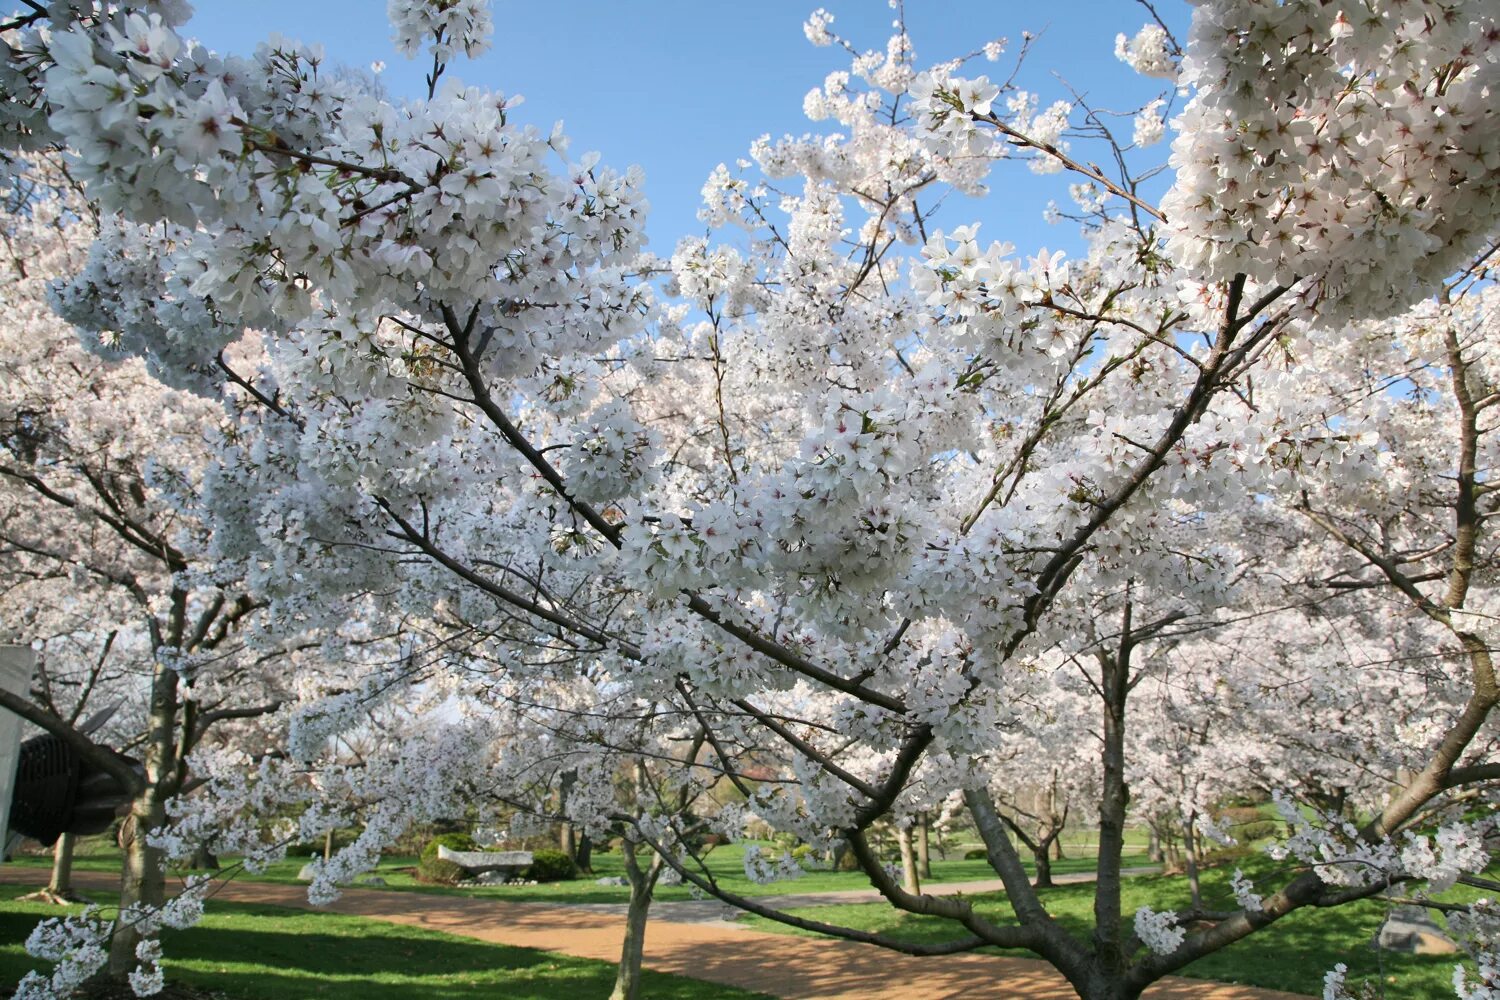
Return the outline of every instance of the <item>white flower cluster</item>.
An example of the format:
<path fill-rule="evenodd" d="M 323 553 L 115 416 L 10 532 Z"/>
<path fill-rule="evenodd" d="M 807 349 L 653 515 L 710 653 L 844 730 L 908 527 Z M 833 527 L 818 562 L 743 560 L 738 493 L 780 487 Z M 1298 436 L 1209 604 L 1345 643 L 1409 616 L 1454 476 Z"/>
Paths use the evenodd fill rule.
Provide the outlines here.
<path fill-rule="evenodd" d="M 1293 857 L 1314 867 L 1324 883 L 1354 886 L 1386 884 L 1399 877 L 1425 880 L 1431 893 L 1447 892 L 1461 875 L 1481 873 L 1490 864 L 1491 850 L 1485 835 L 1494 829 L 1493 823 L 1452 822 L 1441 824 L 1431 836 L 1408 830 L 1400 847 L 1389 840 L 1374 842 L 1363 839 L 1354 824 L 1331 817 L 1321 817 L 1321 826 L 1308 819 L 1289 797 L 1279 791 L 1272 794 L 1278 810 L 1294 832 L 1286 841 L 1267 846 L 1267 853 L 1274 858 Z"/>
<path fill-rule="evenodd" d="M 1488 0 L 1373 0 L 1352 12 L 1341 6 L 1261 0 L 1212 0 L 1196 6 L 1183 82 L 1197 90 L 1183 113 L 1171 158 L 1177 179 L 1161 205 L 1170 223 L 1169 250 L 1178 264 L 1209 280 L 1225 280 L 1242 271 L 1256 281 L 1289 285 L 1303 278 L 1324 319 L 1387 315 L 1419 299 L 1462 265 L 1500 221 L 1500 11 Z"/>
<path fill-rule="evenodd" d="M 396 667 L 364 676 L 355 688 L 299 705 L 289 721 L 286 743 L 289 755 L 296 761 L 312 761 L 320 756 L 328 740 L 352 728 L 365 719 L 370 713 L 402 690 L 402 679 Z"/>
<path fill-rule="evenodd" d="M 1236 900 L 1242 908 L 1249 912 L 1259 912 L 1263 907 L 1263 898 L 1254 891 L 1253 883 L 1240 869 L 1236 869 L 1233 873 L 1230 881 L 1231 889 Z"/>
<path fill-rule="evenodd" d="M 98 918 L 97 908 L 90 907 L 81 915 L 45 920 L 35 927 L 24 944 L 28 954 L 56 964 L 49 978 L 35 971 L 28 972 L 18 985 L 14 996 L 20 1000 L 62 1000 L 70 996 L 107 963 L 110 936 L 118 923 L 129 923 L 142 937 L 134 949 L 138 964 L 126 977 L 134 996 L 154 996 L 164 988 L 164 973 L 160 964 L 163 949 L 155 936 L 163 926 L 182 930 L 195 924 L 203 913 L 203 900 L 212 880 L 205 876 L 191 876 L 182 892 L 158 909 L 138 904 L 121 912 L 116 922 Z"/>
<path fill-rule="evenodd" d="M 756 282 L 757 276 L 752 265 L 734 248 L 723 246 L 710 247 L 700 238 L 684 238 L 678 245 L 669 263 L 671 278 L 665 289 L 668 295 L 684 299 L 698 309 L 725 313 L 730 316 L 740 316 L 765 299 Z M 704 212 L 720 224 L 737 219 L 744 206 L 743 199 L 736 206 L 733 186 L 726 175 L 725 183 L 712 185 L 712 193 L 719 197 L 719 209 L 707 208 Z M 710 196 L 710 186 L 705 185 L 705 202 Z M 713 331 L 709 328 L 704 331 L 704 338 Z"/>
<path fill-rule="evenodd" d="M 1160 142 L 1166 135 L 1166 123 L 1160 109 L 1164 106 L 1165 102 L 1162 98 L 1151 102 L 1136 115 L 1133 121 L 1132 143 L 1140 149 Z"/>
<path fill-rule="evenodd" d="M 1459 941 L 1473 960 L 1475 966 L 1472 971 L 1461 965 L 1454 967 L 1453 984 L 1458 1000 L 1500 1000 L 1500 905 L 1490 898 L 1481 898 L 1470 905 L 1466 912 L 1449 912 L 1447 919 L 1449 932 Z"/>
<path fill-rule="evenodd" d="M 160 964 L 162 949 L 160 941 L 154 938 L 148 938 L 138 942 L 134 953 L 139 964 L 127 976 L 128 983 L 137 997 L 154 996 L 163 989 L 165 984 L 165 976 Z"/>
<path fill-rule="evenodd" d="M 1007 99 L 1007 107 L 1011 115 L 1011 123 L 1015 130 L 1026 136 L 1029 141 L 1043 150 L 1027 158 L 1028 167 L 1033 173 L 1042 174 L 1060 173 L 1065 165 L 1051 150 L 1066 153 L 1070 150 L 1070 144 L 1062 138 L 1068 127 L 1073 106 L 1069 101 L 1058 100 L 1041 109 L 1038 95 L 1019 89 Z"/>
<path fill-rule="evenodd" d="M 490 49 L 494 26 L 488 0 L 388 0 L 387 16 L 393 30 L 392 39 L 398 50 L 412 58 L 424 48 L 439 62 L 447 62 L 460 51 L 472 59 Z"/>
<path fill-rule="evenodd" d="M 1134 37 L 1128 37 L 1122 33 L 1116 36 L 1114 52 L 1117 58 L 1142 75 L 1172 80 L 1176 78 L 1178 70 L 1167 32 L 1158 24 L 1147 24 L 1140 29 Z"/>
<path fill-rule="evenodd" d="M 1475 958 L 1474 978 L 1470 978 L 1470 971 L 1461 965 L 1455 967 L 1453 974 L 1453 984 L 1457 1000 L 1500 1000 L 1500 955 L 1493 953 L 1486 953 Z"/>
<path fill-rule="evenodd" d="M 1185 940 L 1186 930 L 1177 924 L 1177 914 L 1173 911 L 1156 912 L 1147 906 L 1141 906 L 1136 912 L 1133 924 L 1135 933 L 1146 947 L 1156 954 L 1163 955 L 1171 954 Z"/>
<path fill-rule="evenodd" d="M 990 130 L 977 124 L 972 117 L 990 114 L 995 100 L 1000 96 L 1000 88 L 985 76 L 969 79 L 953 77 L 941 71 L 933 71 L 916 76 L 910 85 L 911 113 L 921 126 L 924 140 L 937 155 L 949 158 L 996 156 L 1004 155 Z"/>
<path fill-rule="evenodd" d="M 54 63 L 44 74 L 46 96 L 53 110 L 47 124 L 71 144 L 85 175 L 98 182 L 94 194 L 112 207 L 130 203 L 157 217 L 188 224 L 192 222 L 191 206 L 207 200 L 207 183 L 194 168 L 198 164 L 240 154 L 243 144 L 240 128 L 233 123 L 245 110 L 211 71 L 184 84 L 179 71 L 184 64 L 225 71 L 221 62 L 201 47 L 190 48 L 160 15 L 132 12 L 100 32 L 81 27 L 55 32 L 46 51 Z M 129 173 L 129 189 L 121 183 Z"/>
<path fill-rule="evenodd" d="M 1293 832 L 1286 840 L 1269 844 L 1265 849 L 1268 856 L 1278 860 L 1293 858 L 1315 867 L 1320 879 L 1330 885 L 1363 886 L 1388 882 L 1390 873 L 1400 870 L 1398 853 L 1389 840 L 1373 843 L 1362 840 L 1355 825 L 1338 817 L 1317 816 L 1317 824 L 1308 818 L 1296 802 L 1282 790 L 1273 791 L 1273 801 L 1279 814 Z"/>
<path fill-rule="evenodd" d="M 82 915 L 48 919 L 40 923 L 32 930 L 25 943 L 26 954 L 57 964 L 49 977 L 34 971 L 28 972 L 17 986 L 14 996 L 19 1000 L 57 1000 L 70 996 L 103 966 L 108 958 L 108 940 L 113 926 L 112 922 L 100 919 L 95 908 L 89 908 Z"/>
<path fill-rule="evenodd" d="M 567 463 L 570 486 L 576 496 L 591 503 L 602 503 L 623 498 L 642 488 L 652 471 L 657 447 L 657 437 L 636 420 L 624 401 L 613 401 L 579 422 Z"/>
<path fill-rule="evenodd" d="M 773 860 L 767 857 L 764 851 L 757 845 L 747 845 L 744 851 L 744 869 L 747 879 L 758 884 L 766 884 L 777 881 L 800 878 L 806 873 L 788 851 L 784 851 L 779 857 Z"/>
<path fill-rule="evenodd" d="M 1337 963 L 1334 968 L 1325 973 L 1323 985 L 1322 1000 L 1347 1000 L 1349 995 L 1346 989 L 1347 966 L 1343 963 Z"/>
<path fill-rule="evenodd" d="M 1074 280 L 1074 266 L 1059 252 L 1042 251 L 1025 263 L 1010 259 L 1014 249 L 1009 243 L 992 242 L 983 248 L 978 241 L 978 226 L 961 226 L 948 233 L 936 230 L 922 248 L 922 266 L 912 268 L 911 284 L 926 306 L 948 320 L 947 332 L 955 344 L 1005 357 L 1018 384 L 1051 369 L 1079 345 L 1079 332 L 1048 310 L 1028 310 Z M 1099 205 L 1088 192 L 1078 192 L 1081 201 Z"/>
<path fill-rule="evenodd" d="M 831 45 L 836 38 L 829 29 L 835 19 L 833 15 L 821 7 L 812 13 L 804 24 L 803 28 L 804 34 L 809 42 L 816 46 L 823 47 Z"/>
<path fill-rule="evenodd" d="M 511 126 L 506 117 L 515 100 L 476 90 L 447 89 L 430 101 L 393 105 L 375 96 L 354 78 L 321 73 L 321 52 L 277 41 L 261 47 L 254 60 L 224 59 L 186 44 L 159 18 L 132 14 L 107 31 L 58 30 L 48 50 L 56 61 L 44 74 L 53 130 L 78 150 L 81 173 L 104 205 L 146 225 L 168 219 L 183 226 L 146 235 L 121 226 L 101 247 L 88 275 L 60 294 L 89 329 L 107 331 L 126 349 L 154 356 L 153 365 L 187 385 L 244 325 L 281 329 L 304 320 L 320 335 L 329 324 L 359 330 L 363 339 L 392 302 L 418 310 L 442 301 L 481 301 L 484 327 L 496 329 L 486 362 L 528 371 L 545 355 L 570 354 L 605 334 L 623 335 L 642 323 L 644 304 L 622 274 L 638 248 L 645 207 L 639 170 L 618 174 L 585 155 L 557 177 L 543 159 L 566 151 L 565 139 Z M 153 257 L 170 279 L 148 273 Z"/>
<path fill-rule="evenodd" d="M 1222 846 L 1231 846 L 1238 843 L 1228 830 L 1228 821 L 1223 818 L 1216 818 L 1206 811 L 1196 811 L 1196 815 L 1189 820 L 1192 826 L 1204 837 Z"/>
<path fill-rule="evenodd" d="M 1494 824 L 1473 824 L 1457 822 L 1441 825 L 1432 836 L 1409 831 L 1400 852 L 1400 865 L 1411 875 L 1428 881 L 1430 893 L 1441 893 L 1451 888 L 1460 876 L 1481 873 L 1490 864 L 1491 851 L 1484 835 L 1487 830 L 1493 832 Z"/>

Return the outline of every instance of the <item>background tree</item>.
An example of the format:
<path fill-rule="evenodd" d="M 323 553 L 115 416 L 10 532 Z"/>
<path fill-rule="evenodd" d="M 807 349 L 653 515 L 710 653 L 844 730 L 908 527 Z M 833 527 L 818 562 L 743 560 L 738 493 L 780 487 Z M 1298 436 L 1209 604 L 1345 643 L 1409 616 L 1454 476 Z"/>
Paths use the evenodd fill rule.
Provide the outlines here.
<path fill-rule="evenodd" d="M 90 768 L 111 775 L 132 797 L 122 836 L 126 858 L 119 903 L 121 915 L 111 948 L 110 973 L 122 978 L 137 966 L 140 937 L 129 915 L 137 905 L 159 907 L 164 901 L 165 852 L 152 838 L 166 825 L 168 803 L 191 783 L 187 759 L 212 726 L 275 712 L 283 690 L 264 665 L 281 657 L 292 641 L 254 635 L 250 620 L 261 606 L 213 550 L 210 526 L 199 517 L 204 473 L 220 421 L 214 404 L 166 389 L 147 375 L 140 361 L 101 358 L 86 351 L 74 331 L 50 312 L 47 282 L 81 265 L 94 234 L 91 219 L 56 166 L 38 162 L 27 175 L 28 188 L 12 191 L 12 212 L 7 217 L 6 321 L 0 328 L 5 345 L 0 366 L 0 548 L 8 602 L 49 595 L 12 625 L 22 638 L 42 639 L 44 654 L 64 651 L 54 632 L 85 647 L 85 662 L 63 672 L 63 656 L 44 655 L 35 701 L 0 694 L 0 704 L 63 740 Z M 113 733 L 84 734 L 80 729 L 106 671 L 126 683 L 129 706 Z M 141 762 L 137 769 L 106 748 L 111 737 Z M 127 735 L 120 727 L 130 720 L 140 727 Z M 116 668 L 110 657 L 132 658 Z M 59 612 L 72 621 L 53 622 Z"/>

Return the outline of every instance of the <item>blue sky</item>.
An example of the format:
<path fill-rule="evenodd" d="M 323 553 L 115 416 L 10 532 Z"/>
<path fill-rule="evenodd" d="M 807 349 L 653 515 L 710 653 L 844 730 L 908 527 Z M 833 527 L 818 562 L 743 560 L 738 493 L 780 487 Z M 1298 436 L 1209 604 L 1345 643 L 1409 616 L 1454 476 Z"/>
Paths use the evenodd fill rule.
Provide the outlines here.
<path fill-rule="evenodd" d="M 573 155 L 595 149 L 614 167 L 638 164 L 646 171 L 652 248 L 667 253 L 680 236 L 704 231 L 695 218 L 701 185 L 715 165 L 741 157 L 754 137 L 823 128 L 802 118 L 802 96 L 835 69 L 847 69 L 847 57 L 838 49 L 813 47 L 803 37 L 802 24 L 818 0 L 762 0 L 739 2 L 668 0 L 495 0 L 495 47 L 479 60 L 458 60 L 448 71 L 466 83 L 526 97 L 518 116 L 545 129 L 561 119 L 573 140 Z M 1018 82 L 1047 101 L 1068 96 L 1060 76 L 1098 105 L 1129 110 L 1155 97 L 1160 81 L 1141 80 L 1114 59 L 1115 33 L 1133 34 L 1150 16 L 1130 0 L 1061 0 L 1045 7 L 995 0 L 906 0 L 907 19 L 921 65 L 972 51 L 994 37 L 1008 37 L 1014 53 L 1025 30 L 1040 36 Z M 332 60 L 357 67 L 383 60 L 385 84 L 393 96 L 420 96 L 427 65 L 398 55 L 391 44 L 382 0 L 198 0 L 188 32 L 219 51 L 247 53 L 272 32 L 323 45 Z M 1058 176 L 1038 178 L 1017 164 L 997 172 L 986 203 L 952 203 L 941 221 L 948 226 L 983 219 L 985 239 L 1008 239 L 1024 252 L 1043 245 L 1075 251 L 1080 245 L 1071 225 L 1047 226 L 1039 214 L 1050 196 L 1066 203 L 1066 180 Z M 894 13 L 884 0 L 820 0 L 836 18 L 834 28 L 862 49 L 884 48 Z M 1169 1 L 1157 7 L 1177 29 L 1186 24 L 1186 6 Z M 1008 56 L 995 65 L 977 61 L 974 71 L 1001 77 L 1014 65 Z"/>

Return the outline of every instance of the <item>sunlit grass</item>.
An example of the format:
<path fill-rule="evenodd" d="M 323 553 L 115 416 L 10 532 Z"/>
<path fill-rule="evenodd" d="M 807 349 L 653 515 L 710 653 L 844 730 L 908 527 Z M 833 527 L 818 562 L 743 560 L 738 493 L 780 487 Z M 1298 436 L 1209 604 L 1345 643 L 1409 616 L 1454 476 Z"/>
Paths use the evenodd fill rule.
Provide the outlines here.
<path fill-rule="evenodd" d="M 1331 909 L 1298 911 L 1221 952 L 1197 961 L 1179 973 L 1190 977 L 1321 995 L 1324 974 L 1340 961 L 1349 967 L 1351 983 L 1362 981 L 1384 984 L 1384 996 L 1406 1000 L 1451 998 L 1453 969 L 1461 956 L 1420 956 L 1376 950 L 1370 945 L 1385 917 L 1386 905 L 1380 900 L 1368 900 Z M 902 913 L 883 903 L 815 907 L 790 911 L 797 915 L 858 929 L 886 931 L 914 941 L 932 942 L 967 936 L 962 928 L 947 920 Z M 1189 909 L 1188 887 L 1183 877 L 1139 876 L 1125 880 L 1124 905 L 1127 920 L 1143 905 L 1158 911 Z M 1048 911 L 1081 940 L 1092 927 L 1093 885 L 1073 885 L 1039 892 Z M 1203 873 L 1205 906 L 1227 910 L 1235 905 L 1227 883 L 1232 867 Z M 999 923 L 1016 923 L 1002 894 L 984 894 L 971 897 L 983 915 Z M 765 918 L 743 917 L 758 930 L 786 933 L 804 933 Z M 1251 875 L 1269 873 L 1270 863 L 1262 859 L 1249 859 L 1241 864 Z"/>
<path fill-rule="evenodd" d="M 297 1000 L 310 997 L 331 1000 L 475 1000 L 504 997 L 508 1000 L 571 1000 L 609 995 L 615 973 L 613 964 L 534 950 L 486 943 L 435 932 L 349 916 L 214 902 L 201 924 L 190 930 L 163 934 L 168 981 L 216 990 L 235 1000 Z M 4 994 L 38 962 L 25 954 L 23 942 L 40 918 L 59 914 L 58 908 L 16 901 L 21 887 L 0 886 L 0 994 Z M 643 983 L 645 996 L 667 1000 L 764 1000 L 762 995 L 647 970 Z"/>

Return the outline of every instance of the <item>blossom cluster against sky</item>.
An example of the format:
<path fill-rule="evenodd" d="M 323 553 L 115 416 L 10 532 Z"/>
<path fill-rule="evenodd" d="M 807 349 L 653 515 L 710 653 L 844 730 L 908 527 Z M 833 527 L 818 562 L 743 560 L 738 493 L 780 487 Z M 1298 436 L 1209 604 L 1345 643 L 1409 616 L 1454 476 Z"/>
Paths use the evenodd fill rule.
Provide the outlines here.
<path fill-rule="evenodd" d="M 572 0 L 544 3 L 498 0 L 494 49 L 476 61 L 458 59 L 448 72 L 466 83 L 525 96 L 518 117 L 545 130 L 561 119 L 573 141 L 573 154 L 596 149 L 617 169 L 636 163 L 645 169 L 652 249 L 668 254 L 680 236 L 703 232 L 696 218 L 699 190 L 715 165 L 743 156 L 754 137 L 820 129 L 802 116 L 803 97 L 831 71 L 848 68 L 843 52 L 809 44 L 802 27 L 819 0 L 759 0 L 744 2 Z M 993 64 L 977 58 L 970 71 L 1002 79 L 1010 74 L 1026 31 L 1036 36 L 1018 82 L 1048 102 L 1069 97 L 1069 86 L 1098 106 L 1130 112 L 1156 95 L 1151 82 L 1135 78 L 1112 55 L 1117 33 L 1133 34 L 1151 17 L 1144 7 L 1126 0 L 1061 0 L 1044 9 L 1000 0 L 906 0 L 905 14 L 920 66 L 974 51 L 995 38 L 1008 38 L 1008 52 Z M 395 51 L 380 0 L 199 0 L 187 31 L 217 50 L 247 53 L 273 30 L 323 44 L 331 61 L 358 68 L 384 62 L 382 78 L 393 97 L 423 95 L 426 60 L 408 60 Z M 1015 197 L 954 205 L 943 225 L 984 220 L 986 238 L 1008 238 L 1024 251 L 1042 245 L 1081 248 L 1072 224 L 1046 225 L 1035 208 L 1049 197 L 1068 206 L 1066 178 L 1036 177 L 1019 166 L 996 173 L 996 186 L 1016 186 Z M 885 0 L 822 0 L 837 32 L 861 49 L 883 49 L 896 13 Z M 1176 30 L 1186 28 L 1183 9 L 1159 8 Z M 1165 147 L 1155 147 L 1150 155 L 1164 159 Z M 1129 119 L 1120 128 L 1128 141 Z"/>

